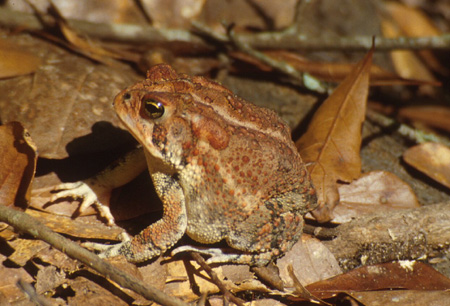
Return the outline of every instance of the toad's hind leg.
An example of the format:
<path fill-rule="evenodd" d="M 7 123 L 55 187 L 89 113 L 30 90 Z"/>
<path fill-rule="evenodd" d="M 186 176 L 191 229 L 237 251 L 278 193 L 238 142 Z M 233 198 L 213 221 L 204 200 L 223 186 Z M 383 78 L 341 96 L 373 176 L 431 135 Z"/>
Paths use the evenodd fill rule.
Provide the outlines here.
<path fill-rule="evenodd" d="M 160 174 L 158 178 L 161 188 L 159 194 L 164 205 L 163 217 L 159 220 L 146 228 L 140 233 L 129 240 L 113 246 L 102 253 L 101 257 L 111 257 L 121 255 L 125 256 L 128 261 L 133 262 L 142 262 L 153 258 L 160 255 L 169 248 L 173 246 L 185 233 L 187 225 L 187 219 L 185 203 L 183 191 L 180 185 L 168 175 L 164 174 Z"/>
<path fill-rule="evenodd" d="M 198 248 L 190 246 L 182 246 L 173 251 L 171 255 L 187 251 L 195 251 L 210 256 L 206 262 L 210 264 L 217 263 L 231 263 L 261 266 L 267 265 L 271 261 L 275 259 L 291 249 L 294 243 L 297 242 L 301 235 L 303 226 L 303 219 L 301 215 L 290 212 L 286 212 L 267 222 L 261 223 L 257 227 L 247 226 L 250 222 L 254 222 L 253 218 L 249 218 L 248 222 L 244 222 L 237 226 L 226 239 L 227 243 L 232 247 L 243 252 L 225 252 L 224 250 L 216 248 Z"/>

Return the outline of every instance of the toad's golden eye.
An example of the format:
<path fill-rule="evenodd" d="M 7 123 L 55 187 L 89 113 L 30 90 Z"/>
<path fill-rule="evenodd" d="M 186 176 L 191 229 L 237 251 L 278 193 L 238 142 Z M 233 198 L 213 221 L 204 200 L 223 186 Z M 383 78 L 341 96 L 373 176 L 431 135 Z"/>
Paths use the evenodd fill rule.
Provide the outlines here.
<path fill-rule="evenodd" d="M 152 119 L 156 119 L 162 117 L 165 111 L 164 106 L 162 103 L 153 99 L 148 98 L 143 100 L 143 107 L 146 115 L 150 117 Z"/>

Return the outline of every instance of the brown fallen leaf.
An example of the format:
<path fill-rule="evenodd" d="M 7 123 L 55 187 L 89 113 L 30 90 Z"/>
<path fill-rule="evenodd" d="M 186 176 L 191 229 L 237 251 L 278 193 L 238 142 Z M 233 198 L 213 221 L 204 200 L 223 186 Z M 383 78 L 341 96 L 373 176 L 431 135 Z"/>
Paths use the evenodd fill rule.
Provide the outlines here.
<path fill-rule="evenodd" d="M 429 70 L 415 54 L 414 52 L 407 50 L 395 50 L 390 53 L 395 70 L 397 74 L 406 79 L 413 79 L 422 80 L 426 82 L 437 83 L 436 79 Z M 383 19 L 381 24 L 384 36 L 390 38 L 394 38 L 402 35 L 403 34 L 396 24 L 394 24 L 391 20 Z"/>
<path fill-rule="evenodd" d="M 403 153 L 403 158 L 408 164 L 450 189 L 450 148 L 442 144 L 430 142 L 426 143 L 420 144 L 410 148 Z"/>
<path fill-rule="evenodd" d="M 2 122 L 18 121 L 25 123 L 39 149 L 39 157 L 54 159 L 63 159 L 69 156 L 85 155 L 84 159 L 92 157 L 94 152 L 113 152 L 131 140 L 133 136 L 118 127 L 119 121 L 110 103 L 116 94 L 125 87 L 142 79 L 133 69 L 124 65 L 114 68 L 94 63 L 90 60 L 74 54 L 47 41 L 28 35 L 15 37 L 14 41 L 24 49 L 35 50 L 42 58 L 42 68 L 38 69 L 33 76 L 21 76 L 0 82 L 0 90 L 3 94 L 0 98 L 0 112 Z M 61 182 L 57 179 L 46 183 L 41 181 L 37 187 L 53 185 Z M 89 169 L 94 169 L 98 161 L 93 165 L 89 165 Z M 76 173 L 82 173 L 82 169 L 77 169 Z M 103 166 L 99 167 L 94 172 L 99 171 Z"/>
<path fill-rule="evenodd" d="M 425 124 L 430 127 L 438 128 L 442 130 L 450 132 L 450 109 L 448 106 L 434 105 L 424 105 L 420 106 L 407 106 L 399 108 L 397 112 L 397 117 L 406 119 L 410 121 L 416 122 L 418 121 Z"/>
<path fill-rule="evenodd" d="M 280 276 L 283 280 L 286 288 L 295 286 L 287 268 L 291 265 L 294 273 L 303 286 L 323 280 L 343 273 L 339 266 L 338 262 L 331 252 L 317 239 L 307 235 L 302 235 L 301 238 L 285 256 L 277 260 L 277 266 L 280 271 Z"/>
<path fill-rule="evenodd" d="M 306 289 L 319 298 L 327 298 L 335 295 L 341 292 L 370 291 L 385 289 L 433 290 L 446 290 L 450 289 L 450 279 L 438 272 L 428 265 L 417 261 L 398 261 L 400 262 L 385 263 L 377 265 L 361 267 L 344 274 L 319 282 L 306 286 Z"/>
<path fill-rule="evenodd" d="M 348 222 L 353 218 L 366 214 L 382 211 L 389 211 L 399 209 L 421 207 L 414 192 L 410 186 L 392 173 L 385 171 L 373 171 L 364 174 L 358 179 L 347 185 L 339 185 L 339 189 L 340 202 L 333 212 L 334 215 L 333 222 L 338 223 Z"/>
<path fill-rule="evenodd" d="M 365 114 L 369 82 L 369 73 L 374 50 L 372 48 L 365 57 L 335 90 L 329 98 L 321 105 L 312 118 L 307 131 L 296 143 L 298 149 L 305 163 L 310 163 L 309 170 L 311 177 L 317 191 L 319 206 L 313 213 L 314 217 L 320 222 L 329 221 L 332 217 L 332 211 L 339 201 L 339 196 L 337 186 L 337 180 L 350 182 L 360 176 L 361 170 L 360 148 L 361 144 L 361 129 Z"/>
<path fill-rule="evenodd" d="M 76 238 L 81 239 L 99 239 L 115 241 L 120 241 L 119 237 L 123 230 L 123 229 L 117 226 L 108 226 L 94 216 L 88 217 L 79 217 L 75 219 L 69 217 L 51 214 L 30 209 L 26 209 L 26 213 L 31 216 L 39 220 L 45 225 L 56 232 Z"/>
<path fill-rule="evenodd" d="M 25 208 L 28 204 L 30 197 L 30 185 L 34 177 L 36 166 L 36 158 L 37 160 L 36 148 L 27 131 L 19 122 L 10 122 L 0 127 L 0 205 L 11 206 Z"/>
<path fill-rule="evenodd" d="M 152 1 L 142 1 L 140 5 L 152 22 L 152 25 L 158 28 L 189 28 L 191 22 L 201 15 L 205 5 L 206 0 L 154 0 Z"/>
<path fill-rule="evenodd" d="M 388 12 L 402 32 L 408 36 L 413 37 L 421 37 L 438 36 L 442 34 L 438 27 L 420 10 L 416 8 L 408 6 L 399 2 L 389 1 L 384 3 L 384 9 Z M 430 50 L 421 50 L 417 52 L 423 60 L 431 69 L 445 75 L 446 75 L 450 72 L 444 67 Z"/>
<path fill-rule="evenodd" d="M 442 305 L 448 305 L 448 301 L 450 301 L 450 291 L 431 291 L 409 290 L 387 290 L 383 291 L 377 291 L 357 292 L 350 294 L 365 305 L 378 306 L 390 306 L 405 305 L 412 306 L 435 305 L 439 306 Z"/>
<path fill-rule="evenodd" d="M 29 301 L 27 296 L 25 292 L 15 285 L 19 279 L 32 284 L 35 280 L 29 271 L 29 268 L 24 268 L 15 266 L 13 269 L 10 265 L 1 264 L 0 267 L 0 285 L 2 298 L 1 299 L 3 305 L 10 305 L 18 302 L 19 301 Z M 7 262 L 7 258 L 4 254 L 0 254 L 0 261 L 3 263 Z M 4 247 L 1 249 L 5 249 Z"/>
<path fill-rule="evenodd" d="M 35 254 L 39 252 L 44 249 L 48 249 L 49 245 L 45 242 L 41 240 L 29 239 L 21 239 L 19 238 L 12 241 L 8 242 L 8 245 L 15 251 L 8 256 L 8 261 L 9 260 L 15 264 L 22 267 L 26 265 L 28 261 L 32 258 L 34 258 Z"/>
<path fill-rule="evenodd" d="M 0 78 L 8 78 L 23 75 L 29 74 L 35 72 L 41 64 L 41 59 L 37 56 L 30 52 L 24 50 L 8 41 L 4 39 L 0 39 Z"/>
<path fill-rule="evenodd" d="M 368 104 L 370 109 L 371 109 L 389 116 L 394 116 L 403 120 L 406 120 L 414 125 L 414 123 L 419 123 L 427 125 L 428 127 L 437 128 L 450 133 L 450 107 L 443 105 L 416 105 L 399 107 L 391 105 L 385 105 L 381 103 L 373 101 L 369 101 Z"/>

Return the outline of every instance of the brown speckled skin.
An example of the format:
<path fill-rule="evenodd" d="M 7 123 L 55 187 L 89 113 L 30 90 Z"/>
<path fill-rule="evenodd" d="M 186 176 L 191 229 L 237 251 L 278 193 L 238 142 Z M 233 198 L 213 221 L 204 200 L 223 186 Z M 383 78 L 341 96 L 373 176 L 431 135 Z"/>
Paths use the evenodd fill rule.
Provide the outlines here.
<path fill-rule="evenodd" d="M 210 262 L 230 262 L 263 265 L 289 250 L 299 238 L 302 232 L 304 214 L 316 206 L 316 196 L 308 174 L 291 138 L 288 128 L 273 111 L 258 107 L 236 96 L 232 92 L 215 82 L 204 78 L 177 74 L 169 65 L 157 65 L 147 73 L 147 79 L 128 88 L 117 95 L 114 104 L 117 114 L 130 131 L 144 147 L 151 176 L 164 206 L 164 214 L 162 219 L 151 225 L 131 240 L 107 251 L 107 256 L 122 254 L 131 262 L 141 262 L 159 255 L 176 243 L 184 233 L 199 242 L 209 244 L 225 240 L 233 248 L 243 252 L 211 259 Z M 141 106 L 142 101 L 150 98 L 164 104 L 165 112 L 161 118 L 150 120 Z"/>

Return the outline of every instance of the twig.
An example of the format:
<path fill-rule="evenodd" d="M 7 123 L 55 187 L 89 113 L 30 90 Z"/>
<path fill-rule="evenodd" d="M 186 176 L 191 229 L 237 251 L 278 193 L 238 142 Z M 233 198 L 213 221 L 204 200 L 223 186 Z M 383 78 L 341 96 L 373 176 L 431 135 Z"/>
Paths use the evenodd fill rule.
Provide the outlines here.
<path fill-rule="evenodd" d="M 128 24 L 106 24 L 68 19 L 70 25 L 79 33 L 94 38 L 132 43 L 162 43 L 181 42 L 195 44 L 199 47 L 211 49 L 210 45 L 190 31 L 170 29 L 158 29 L 151 26 Z M 361 36 L 330 38 L 323 38 L 309 37 L 288 29 L 284 31 L 275 32 L 245 33 L 239 34 L 238 39 L 255 49 L 283 49 L 306 50 L 326 50 L 367 51 L 372 47 L 372 36 Z M 393 38 L 377 37 L 375 42 L 377 47 L 377 51 L 390 51 L 396 49 L 420 50 L 425 49 L 450 49 L 450 33 L 438 36 L 428 37 L 401 37 Z M 36 16 L 3 8 L 0 8 L 0 25 L 8 27 L 25 27 L 30 30 L 44 30 Z M 223 42 L 229 42 L 229 38 L 225 35 L 220 35 L 217 39 Z M 55 21 L 49 16 L 44 19 L 50 23 Z"/>
<path fill-rule="evenodd" d="M 450 140 L 444 137 L 436 135 L 432 133 L 428 133 L 411 127 L 406 124 L 403 124 L 398 122 L 375 111 L 368 109 L 366 113 L 367 118 L 372 121 L 381 126 L 386 128 L 391 127 L 397 127 L 396 130 L 399 134 L 417 143 L 431 142 L 435 142 L 450 146 Z"/>
<path fill-rule="evenodd" d="M 232 294 L 230 292 L 223 283 L 218 277 L 217 275 L 206 262 L 200 254 L 196 252 L 190 252 L 190 254 L 195 261 L 201 266 L 210 277 L 213 283 L 217 286 L 224 296 L 227 299 L 239 306 L 244 306 L 243 301 Z"/>
<path fill-rule="evenodd" d="M 275 60 L 261 52 L 258 51 L 252 48 L 246 43 L 238 39 L 233 29 L 229 29 L 229 37 L 231 41 L 240 51 L 245 53 L 274 68 L 279 71 L 280 71 L 303 83 L 303 73 L 298 71 L 291 65 L 284 61 L 279 61 Z"/>
<path fill-rule="evenodd" d="M 158 29 L 152 26 L 129 24 L 116 24 L 96 23 L 71 19 L 66 19 L 71 27 L 81 34 L 94 38 L 134 43 L 149 43 L 147 42 L 158 43 L 183 42 L 202 45 L 205 47 L 210 48 L 202 39 L 188 31 L 184 30 L 166 29 Z M 12 28 L 19 27 L 23 27 L 28 30 L 32 30 L 37 31 L 45 29 L 44 26 L 36 16 L 31 14 L 0 8 L 0 25 Z M 44 20 L 46 25 L 53 25 L 57 22 L 51 15 L 45 15 Z"/>
<path fill-rule="evenodd" d="M 117 283 L 121 286 L 134 291 L 149 300 L 154 301 L 162 305 L 187 306 L 187 304 L 176 298 L 169 296 L 155 288 L 149 285 L 144 283 L 135 277 L 127 274 L 101 259 L 96 255 L 81 247 L 76 243 L 65 238 L 61 235 L 56 233 L 37 220 L 22 212 L 0 205 L 0 221 L 8 223 L 20 232 L 27 233 L 38 239 L 45 241 L 55 248 L 63 252 L 72 258 L 76 259 Z"/>

